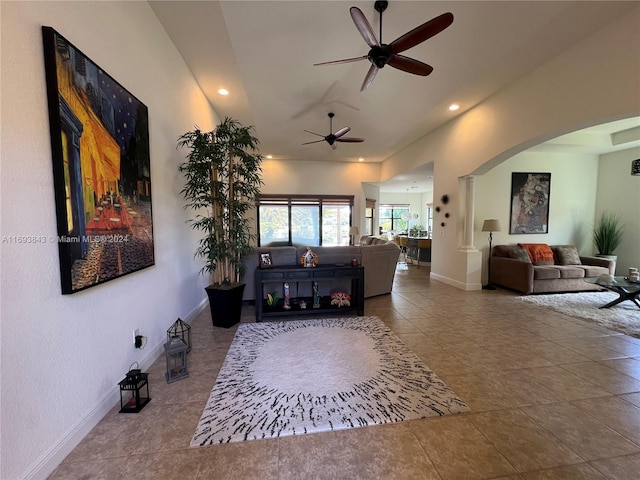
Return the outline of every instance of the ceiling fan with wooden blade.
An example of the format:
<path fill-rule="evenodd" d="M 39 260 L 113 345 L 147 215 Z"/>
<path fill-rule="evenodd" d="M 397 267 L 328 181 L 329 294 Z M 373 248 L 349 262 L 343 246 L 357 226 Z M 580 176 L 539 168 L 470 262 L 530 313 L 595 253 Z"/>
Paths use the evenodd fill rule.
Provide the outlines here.
<path fill-rule="evenodd" d="M 327 136 L 306 130 L 304 131 L 323 138 L 323 139 L 304 143 L 301 145 L 306 145 L 326 141 L 330 145 L 333 150 L 337 148 L 336 142 L 340 142 L 357 143 L 364 142 L 364 138 L 350 137 L 344 137 L 351 129 L 347 126 L 342 128 L 334 133 L 333 133 L 332 120 L 335 115 L 333 112 L 327 114 L 330 120 L 330 132 Z"/>
<path fill-rule="evenodd" d="M 380 13 L 380 42 L 376 37 L 370 24 L 360 9 L 356 7 L 351 7 L 350 12 L 353 22 L 370 49 L 367 55 L 347 59 L 318 63 L 314 66 L 347 63 L 368 59 L 371 65 L 365 77 L 360 91 L 366 90 L 373 81 L 379 69 L 387 65 L 406 72 L 422 76 L 428 76 L 434 69 L 428 64 L 399 54 L 434 36 L 441 32 L 452 24 L 454 18 L 452 13 L 448 12 L 430 20 L 401 36 L 389 44 L 382 43 L 382 14 L 388 6 L 388 0 L 377 0 L 374 4 L 374 9 Z"/>

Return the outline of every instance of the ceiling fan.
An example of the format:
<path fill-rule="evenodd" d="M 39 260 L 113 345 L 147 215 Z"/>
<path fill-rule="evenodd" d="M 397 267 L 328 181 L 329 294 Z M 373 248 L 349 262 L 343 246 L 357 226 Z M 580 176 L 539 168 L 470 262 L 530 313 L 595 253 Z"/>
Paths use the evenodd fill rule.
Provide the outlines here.
<path fill-rule="evenodd" d="M 365 90 L 373 81 L 379 69 L 383 68 L 387 64 L 397 69 L 417 75 L 428 76 L 434 68 L 427 64 L 400 54 L 400 53 L 413 47 L 438 34 L 452 24 L 454 18 L 452 13 L 448 12 L 432 19 L 406 33 L 389 44 L 382 43 L 382 14 L 388 6 L 388 0 L 377 0 L 374 4 L 374 9 L 380 13 L 380 43 L 376 38 L 372 28 L 365 16 L 358 7 L 350 7 L 350 13 L 353 21 L 361 35 L 370 48 L 369 53 L 365 56 L 319 63 L 313 65 L 324 65 L 345 63 L 368 59 L 372 65 L 366 75 L 360 91 Z"/>
<path fill-rule="evenodd" d="M 351 130 L 350 127 L 346 126 L 337 131 L 338 132 L 333 133 L 332 120 L 335 115 L 333 112 L 329 112 L 328 116 L 330 120 L 330 134 L 325 136 L 317 133 L 306 130 L 303 131 L 322 137 L 322 140 L 318 140 L 304 143 L 302 145 L 317 143 L 325 141 L 335 150 L 337 146 L 335 142 L 344 142 L 355 143 L 364 142 L 364 138 L 348 137 L 343 137 Z"/>

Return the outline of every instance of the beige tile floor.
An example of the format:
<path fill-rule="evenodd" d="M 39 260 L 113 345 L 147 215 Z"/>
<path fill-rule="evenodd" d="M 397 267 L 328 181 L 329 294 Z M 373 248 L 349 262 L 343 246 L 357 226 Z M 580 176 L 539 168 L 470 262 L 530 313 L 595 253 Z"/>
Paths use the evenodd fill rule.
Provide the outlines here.
<path fill-rule="evenodd" d="M 193 349 L 188 357 L 190 377 L 169 385 L 164 380 L 164 358 L 158 359 L 149 371 L 152 401 L 139 414 L 119 414 L 115 407 L 51 475 L 51 479 L 438 479 L 507 479 L 511 480 L 604 479 L 628 480 L 640 478 L 640 339 L 622 335 L 589 323 L 522 303 L 517 295 L 503 290 L 466 292 L 429 279 L 429 269 L 399 266 L 392 294 L 366 300 L 366 315 L 378 315 L 471 407 L 471 413 L 333 432 L 190 449 L 189 442 L 236 329 L 213 328 L 207 310 L 192 322 Z M 252 321 L 252 307 L 246 307 L 243 321 Z"/>

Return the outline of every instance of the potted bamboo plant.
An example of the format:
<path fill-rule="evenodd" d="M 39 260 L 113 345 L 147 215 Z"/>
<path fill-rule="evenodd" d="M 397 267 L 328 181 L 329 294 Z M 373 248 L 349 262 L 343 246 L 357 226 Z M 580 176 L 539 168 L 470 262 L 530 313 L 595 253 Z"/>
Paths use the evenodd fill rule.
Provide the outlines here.
<path fill-rule="evenodd" d="M 186 159 L 178 168 L 185 178 L 185 186 L 181 192 L 186 202 L 185 208 L 193 211 L 194 215 L 190 222 L 192 228 L 202 233 L 195 255 L 204 259 L 204 265 L 200 273 L 210 275 L 210 284 L 206 289 L 209 299 L 213 325 L 228 328 L 240 322 L 244 285 L 241 281 L 245 268 L 243 259 L 254 250 L 255 235 L 251 233 L 250 220 L 246 215 L 255 205 L 262 183 L 262 156 L 258 151 L 259 140 L 253 135 L 253 127 L 244 127 L 235 119 L 225 118 L 212 132 L 203 132 L 196 126 L 194 130 L 185 133 L 178 140 L 178 147 L 188 147 Z"/>
<path fill-rule="evenodd" d="M 616 260 L 618 256 L 614 256 L 614 252 L 621 242 L 623 233 L 623 227 L 621 224 L 621 218 L 619 214 L 603 211 L 597 223 L 594 228 L 593 239 L 597 252 L 597 256 L 610 258 Z"/>

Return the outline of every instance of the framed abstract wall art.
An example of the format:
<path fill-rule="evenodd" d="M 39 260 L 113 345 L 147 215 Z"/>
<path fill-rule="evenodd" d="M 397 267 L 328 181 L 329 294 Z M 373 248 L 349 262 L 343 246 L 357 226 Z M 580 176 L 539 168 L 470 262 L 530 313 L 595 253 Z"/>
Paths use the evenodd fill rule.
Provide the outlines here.
<path fill-rule="evenodd" d="M 544 234 L 548 233 L 549 206 L 551 173 L 530 173 L 512 172 L 511 195 L 510 234 Z"/>
<path fill-rule="evenodd" d="M 147 107 L 102 69 L 51 27 L 42 27 L 51 141 L 62 294 L 71 294 L 154 265 L 148 118 Z"/>

